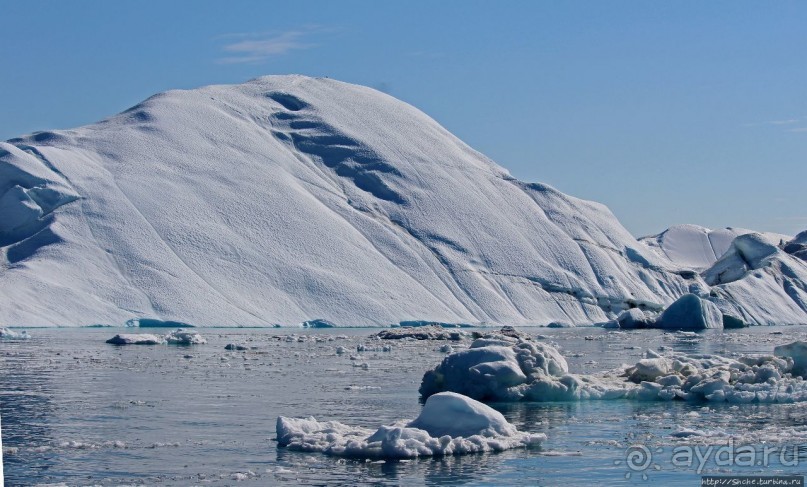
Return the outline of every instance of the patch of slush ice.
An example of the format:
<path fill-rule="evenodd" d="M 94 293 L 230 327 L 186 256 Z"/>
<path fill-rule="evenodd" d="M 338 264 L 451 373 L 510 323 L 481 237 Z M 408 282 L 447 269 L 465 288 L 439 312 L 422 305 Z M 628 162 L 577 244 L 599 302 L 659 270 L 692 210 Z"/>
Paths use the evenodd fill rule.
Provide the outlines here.
<path fill-rule="evenodd" d="M 320 452 L 331 455 L 364 458 L 406 458 L 451 455 L 497 451 L 534 445 L 546 439 L 545 435 L 519 431 L 497 411 L 477 401 L 457 393 L 445 392 L 429 397 L 418 418 L 411 422 L 380 427 L 376 432 L 365 428 L 353 427 L 334 421 L 320 422 L 312 417 L 307 419 L 279 417 L 276 422 L 279 446 L 299 451 Z"/>
<path fill-rule="evenodd" d="M 419 391 L 424 398 L 443 391 L 452 391 L 483 401 L 567 401 L 595 399 L 677 400 L 740 403 L 787 403 L 807 401 L 807 382 L 799 374 L 804 370 L 793 363 L 803 365 L 807 355 L 807 343 L 799 342 L 775 348 L 775 355 L 741 356 L 736 359 L 713 354 L 658 353 L 650 351 L 635 365 L 595 375 L 569 373 L 566 361 L 556 349 L 548 344 L 523 342 L 507 346 L 491 345 L 486 338 L 474 342 L 469 349 L 448 355 L 439 365 L 425 374 Z"/>

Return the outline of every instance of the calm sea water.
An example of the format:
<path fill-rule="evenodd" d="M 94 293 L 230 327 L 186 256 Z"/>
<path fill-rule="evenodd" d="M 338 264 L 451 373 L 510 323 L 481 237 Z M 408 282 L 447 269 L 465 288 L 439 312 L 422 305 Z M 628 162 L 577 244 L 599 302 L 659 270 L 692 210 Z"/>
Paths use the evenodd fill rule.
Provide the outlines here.
<path fill-rule="evenodd" d="M 278 416 L 309 416 L 371 428 L 403 418 L 415 418 L 421 409 L 417 391 L 423 372 L 441 361 L 440 342 L 391 341 L 392 352 L 380 352 L 382 343 L 370 338 L 375 330 L 199 329 L 209 344 L 191 347 L 161 346 L 114 347 L 103 342 L 123 329 L 32 329 L 32 340 L 0 343 L 0 394 L 6 485 L 64 484 L 69 485 L 420 485 L 699 485 L 700 474 L 806 474 L 807 459 L 797 447 L 807 442 L 807 411 L 803 405 L 723 405 L 641 402 L 624 400 L 569 403 L 494 404 L 518 429 L 546 433 L 549 439 L 540 448 L 446 458 L 405 461 L 366 462 L 284 450 L 275 444 L 275 421 Z M 765 328 L 700 334 L 697 339 L 656 331 L 616 332 L 591 328 L 561 329 L 525 329 L 560 347 L 574 372 L 593 373 L 636 362 L 647 348 L 730 355 L 740 353 L 770 353 L 775 345 L 807 337 L 807 329 L 789 327 Z M 759 466 L 719 465 L 715 460 L 683 466 L 672 462 L 672 450 L 691 441 L 672 436 L 684 428 L 700 429 L 718 446 L 734 436 L 760 449 Z M 627 458 L 626 450 L 636 443 L 646 446 L 648 458 Z M 226 352 L 226 343 L 244 343 L 252 347 L 247 352 Z M 369 346 L 359 360 L 351 360 L 359 343 Z M 766 446 L 787 451 L 761 457 Z M 350 351 L 338 356 L 339 345 Z"/>

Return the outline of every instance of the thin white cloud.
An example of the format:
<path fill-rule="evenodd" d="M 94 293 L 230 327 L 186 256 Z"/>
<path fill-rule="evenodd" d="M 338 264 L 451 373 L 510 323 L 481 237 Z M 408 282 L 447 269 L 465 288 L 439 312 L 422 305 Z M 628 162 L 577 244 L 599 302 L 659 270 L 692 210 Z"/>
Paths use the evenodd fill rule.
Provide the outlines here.
<path fill-rule="evenodd" d="M 763 123 L 763 124 L 768 125 L 787 125 L 799 123 L 800 119 L 786 119 L 784 120 L 775 120 L 764 122 Z"/>
<path fill-rule="evenodd" d="M 746 127 L 776 127 L 786 132 L 807 132 L 807 127 L 800 127 L 790 128 L 794 125 L 802 125 L 807 122 L 807 117 L 802 117 L 798 118 L 780 119 L 753 123 L 747 123 L 743 125 Z"/>
<path fill-rule="evenodd" d="M 220 38 L 238 39 L 225 45 L 221 49 L 228 54 L 220 58 L 216 61 L 223 64 L 256 64 L 264 62 L 273 57 L 287 54 L 293 51 L 310 49 L 318 45 L 307 40 L 309 36 L 321 30 L 317 27 L 309 27 L 301 29 L 291 30 L 279 33 L 250 33 L 228 34 L 218 37 Z"/>

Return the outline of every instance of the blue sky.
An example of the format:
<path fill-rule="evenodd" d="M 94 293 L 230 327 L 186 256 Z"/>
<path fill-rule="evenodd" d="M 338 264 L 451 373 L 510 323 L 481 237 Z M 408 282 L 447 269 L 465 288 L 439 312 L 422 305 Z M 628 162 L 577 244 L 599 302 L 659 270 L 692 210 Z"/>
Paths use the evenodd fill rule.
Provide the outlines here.
<path fill-rule="evenodd" d="M 696 223 L 711 227 L 736 226 L 794 234 L 807 226 L 807 2 L 683 1 L 502 2 L 248 1 L 219 2 L 139 1 L 15 2 L 1 0 L 4 23 L 0 33 L 0 140 L 37 130 L 75 127 L 112 115 L 161 90 L 240 82 L 264 74 L 298 73 L 330 77 L 379 88 L 422 109 L 462 139 L 525 180 L 547 182 L 568 193 L 607 204 L 634 235 L 652 234 L 674 223 Z"/>

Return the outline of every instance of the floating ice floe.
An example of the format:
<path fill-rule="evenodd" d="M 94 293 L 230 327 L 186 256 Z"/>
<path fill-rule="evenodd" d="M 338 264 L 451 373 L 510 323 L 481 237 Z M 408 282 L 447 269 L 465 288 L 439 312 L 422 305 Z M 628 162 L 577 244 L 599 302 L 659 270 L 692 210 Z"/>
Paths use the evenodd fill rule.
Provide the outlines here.
<path fill-rule="evenodd" d="M 30 338 L 30 335 L 24 330 L 18 332 L 7 328 L 0 328 L 0 340 L 26 340 Z"/>
<path fill-rule="evenodd" d="M 335 421 L 320 422 L 312 417 L 307 419 L 279 417 L 277 421 L 277 432 L 279 445 L 294 450 L 310 452 L 320 452 L 331 455 L 364 458 L 406 458 L 465 454 L 472 453 L 498 451 L 535 445 L 546 439 L 544 434 L 520 432 L 498 412 L 488 406 L 465 396 L 450 392 L 434 394 L 427 400 L 418 418 L 408 423 L 402 422 L 389 426 L 382 426 L 375 432 L 369 429 L 349 426 Z"/>
<path fill-rule="evenodd" d="M 471 334 L 474 339 L 485 338 L 493 338 L 500 339 L 503 337 L 507 340 L 511 339 L 515 342 L 520 340 L 529 341 L 534 338 L 530 335 L 520 331 L 512 326 L 503 326 L 500 330 L 484 332 L 475 331 Z"/>
<path fill-rule="evenodd" d="M 165 339 L 168 344 L 179 345 L 194 345 L 207 343 L 206 339 L 197 333 L 195 332 L 178 329 L 166 335 Z"/>
<path fill-rule="evenodd" d="M 165 343 L 165 339 L 161 336 L 153 334 L 118 334 L 105 342 L 107 343 L 117 345 L 157 345 Z"/>
<path fill-rule="evenodd" d="M 807 342 L 797 342 L 775 348 L 774 355 L 743 356 L 736 359 L 710 354 L 659 353 L 648 351 L 644 359 L 632 366 L 595 375 L 569 373 L 566 361 L 554 347 L 541 343 L 491 344 L 489 339 L 478 339 L 469 349 L 448 355 L 439 365 L 425 374 L 419 391 L 424 398 L 443 391 L 453 391 L 482 401 L 567 401 L 593 399 L 681 400 L 692 401 L 783 403 L 807 401 L 807 382 L 800 374 L 807 374 Z"/>
<path fill-rule="evenodd" d="M 427 326 L 408 327 L 394 328 L 381 331 L 375 335 L 380 339 L 388 340 L 399 339 L 432 340 L 449 340 L 458 341 L 467 336 L 466 332 L 455 330 L 448 330 L 440 326 L 434 325 L 425 325 Z"/>
<path fill-rule="evenodd" d="M 309 320 L 302 323 L 300 326 L 304 328 L 335 328 L 337 325 L 330 321 L 323 319 L 319 318 L 317 319 Z"/>
<path fill-rule="evenodd" d="M 106 343 L 117 345 L 158 345 L 162 344 L 183 345 L 190 345 L 203 344 L 207 343 L 205 338 L 194 332 L 179 329 L 169 333 L 164 336 L 153 334 L 119 334 L 112 338 L 106 341 Z"/>

